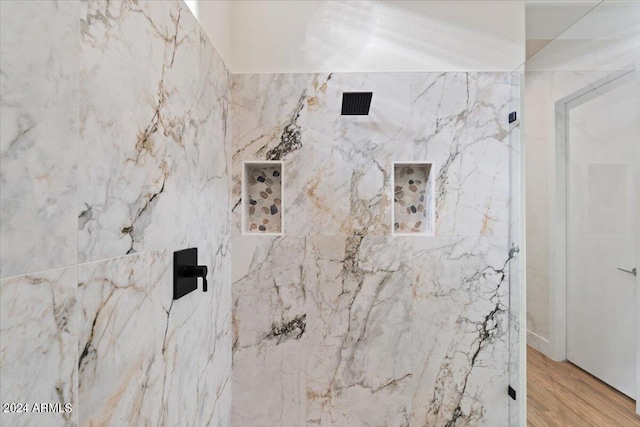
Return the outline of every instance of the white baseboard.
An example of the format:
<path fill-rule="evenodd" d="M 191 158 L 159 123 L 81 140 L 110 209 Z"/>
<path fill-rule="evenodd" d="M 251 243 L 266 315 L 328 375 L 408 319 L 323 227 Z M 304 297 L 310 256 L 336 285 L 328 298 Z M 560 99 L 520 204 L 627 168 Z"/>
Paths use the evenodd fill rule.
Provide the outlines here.
<path fill-rule="evenodd" d="M 549 340 L 535 333 L 530 330 L 527 330 L 527 344 L 531 346 L 545 355 L 552 358 L 552 351 L 551 344 Z"/>

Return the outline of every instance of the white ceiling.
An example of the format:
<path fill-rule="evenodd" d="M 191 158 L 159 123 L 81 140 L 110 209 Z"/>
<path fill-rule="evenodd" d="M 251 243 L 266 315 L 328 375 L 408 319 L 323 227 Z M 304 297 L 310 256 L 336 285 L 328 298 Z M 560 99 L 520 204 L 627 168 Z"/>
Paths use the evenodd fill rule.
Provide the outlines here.
<path fill-rule="evenodd" d="M 269 72 L 259 57 L 265 53 L 270 58 L 274 50 L 286 52 L 298 65 L 301 54 L 312 55 L 314 50 L 303 43 L 318 39 L 322 41 L 321 47 L 335 49 L 327 53 L 315 51 L 315 55 L 328 57 L 361 39 L 352 37 L 331 48 L 326 40 L 338 37 L 344 26 L 353 33 L 360 14 L 341 13 L 336 16 L 321 16 L 317 9 L 325 12 L 335 9 L 356 9 L 357 5 L 377 10 L 387 6 L 390 12 L 381 14 L 377 20 L 387 22 L 393 13 L 408 12 L 399 21 L 402 25 L 391 26 L 369 19 L 371 25 L 354 35 L 361 38 L 368 35 L 370 44 L 376 41 L 391 41 L 402 46 L 421 40 L 442 50 L 436 57 L 446 59 L 449 52 L 457 52 L 456 47 L 471 43 L 459 43 L 462 31 L 473 32 L 466 40 L 477 40 L 479 36 L 494 38 L 491 53 L 479 52 L 485 56 L 497 51 L 505 51 L 504 47 L 496 48 L 495 42 L 509 40 L 522 46 L 526 40 L 528 59 L 554 39 L 579 39 L 595 37 L 590 33 L 598 29 L 588 23 L 589 18 L 606 5 L 621 3 L 626 0 L 605 0 L 593 13 L 588 12 L 603 1 L 597 0 L 519 0 L 415 1 L 379 0 L 357 1 L 348 0 L 296 1 L 186 0 L 228 64 L 236 65 L 232 58 L 238 56 L 239 47 L 248 48 L 247 55 L 257 57 L 253 61 L 261 72 Z M 421 19 L 416 30 L 409 31 L 405 23 Z M 520 6 L 521 14 L 510 12 L 516 4 Z M 418 54 L 424 52 L 424 46 L 413 46 Z M 394 60 L 398 67 L 411 68 L 400 62 Z M 452 44 L 440 39 L 450 35 Z M 480 69 L 479 65 L 464 63 L 468 67 Z M 350 64 L 354 64 L 353 55 L 348 55 Z M 587 14 L 579 26 L 573 25 Z M 376 58 L 389 57 L 376 52 Z M 619 30 L 612 20 L 614 33 Z M 640 4 L 640 0 L 625 1 Z M 610 26 L 599 31 L 611 31 Z M 470 57 L 466 51 L 462 57 Z M 410 58 L 419 57 L 411 53 Z M 392 51 L 397 52 L 397 45 Z"/>

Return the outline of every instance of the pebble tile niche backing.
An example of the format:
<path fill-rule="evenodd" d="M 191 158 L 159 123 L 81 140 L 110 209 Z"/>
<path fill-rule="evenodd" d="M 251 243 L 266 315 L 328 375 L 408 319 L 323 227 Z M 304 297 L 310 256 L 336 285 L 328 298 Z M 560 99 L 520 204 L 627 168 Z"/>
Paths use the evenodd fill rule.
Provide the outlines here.
<path fill-rule="evenodd" d="M 245 231 L 249 233 L 266 233 L 273 234 L 282 233 L 282 167 L 280 163 L 255 163 L 257 164 L 245 163 L 246 196 Z"/>
<path fill-rule="evenodd" d="M 433 192 L 431 191 L 432 183 L 430 178 L 431 164 L 409 164 L 394 164 L 394 222 L 393 226 L 394 234 L 414 233 L 433 234 L 432 198 Z"/>

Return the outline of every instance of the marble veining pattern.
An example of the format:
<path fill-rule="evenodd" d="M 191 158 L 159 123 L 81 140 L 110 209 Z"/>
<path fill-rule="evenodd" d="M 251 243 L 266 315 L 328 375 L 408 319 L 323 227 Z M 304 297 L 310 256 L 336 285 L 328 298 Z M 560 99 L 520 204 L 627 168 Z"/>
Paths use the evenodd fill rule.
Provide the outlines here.
<path fill-rule="evenodd" d="M 234 75 L 232 87 L 233 166 L 233 188 L 232 205 L 234 234 L 241 234 L 242 190 L 242 175 L 243 161 L 279 160 L 283 162 L 283 181 L 287 184 L 283 189 L 282 199 L 286 201 L 286 232 L 290 235 L 303 235 L 308 227 L 306 215 L 307 207 L 307 166 L 303 160 L 305 155 L 304 144 L 304 126 L 307 109 L 307 95 L 309 74 L 261 74 L 259 75 Z"/>
<path fill-rule="evenodd" d="M 45 425 L 50 426 L 77 426 L 77 352 L 76 347 L 78 335 L 78 303 L 76 295 L 76 266 L 0 280 L 0 345 L 2 381 L 0 381 L 0 398 L 3 403 L 33 403 L 71 404 L 74 411 L 60 414 L 42 413 L 0 413 L 2 425 L 21 426 Z"/>
<path fill-rule="evenodd" d="M 2 59 L 17 57 L 26 40 L 4 37 L 19 25 L 42 41 L 14 72 L 3 69 L 1 115 L 12 118 L 1 134 L 2 194 L 2 319 L 2 401 L 34 396 L 46 402 L 74 401 L 78 411 L 45 421 L 54 425 L 211 425 L 344 426 L 506 425 L 508 266 L 517 251 L 508 243 L 509 209 L 508 83 L 505 73 L 338 73 L 232 76 L 184 4 L 177 1 L 2 2 Z M 240 232 L 242 161 L 282 160 L 287 222 L 287 236 L 228 236 Z M 431 163 L 434 182 L 434 237 L 392 238 L 393 161 Z M 210 266 L 210 293 L 198 292 L 177 301 L 171 301 L 171 254 L 189 245 L 198 245 L 204 263 Z M 345 90 L 375 92 L 369 117 L 340 117 L 340 97 Z M 234 252 L 233 290 L 230 285 L 231 244 Z M 39 76 L 45 62 L 52 78 Z M 57 368 L 30 375 L 45 366 Z M 37 367 L 23 364 L 30 356 Z M 28 82 L 49 82 L 45 88 Z"/>
<path fill-rule="evenodd" d="M 8 277 L 76 264 L 76 246 L 77 228 L 75 208 L 77 196 L 78 126 L 78 73 L 77 64 L 79 60 L 79 3 L 68 1 L 55 2 L 13 1 L 1 1 L 0 6 L 0 65 L 1 81 L 0 112 L 2 119 L 0 138 L 0 213 L 0 278 Z"/>
<path fill-rule="evenodd" d="M 287 124 L 295 123 L 300 142 L 294 145 L 296 149 L 282 157 L 285 161 L 287 210 L 293 209 L 287 227 L 289 235 L 390 235 L 392 230 L 391 217 L 392 203 L 388 191 L 391 182 L 393 161 L 407 161 L 432 164 L 434 184 L 434 234 L 442 236 L 457 235 L 508 235 L 509 201 L 509 158 L 508 129 L 504 117 L 508 110 L 509 88 L 507 75 L 503 73 L 338 73 L 305 75 L 235 75 L 232 89 L 234 110 L 234 198 L 237 212 L 240 189 L 241 160 L 265 160 L 270 149 L 279 145 L 286 134 Z M 369 90 L 374 92 L 370 116 L 340 116 L 342 92 Z"/>
<path fill-rule="evenodd" d="M 91 1 L 2 1 L 2 144 L 0 156 L 2 178 L 1 341 L 2 402 L 35 401 L 54 404 L 73 403 L 72 414 L 1 414 L 0 423 L 20 426 L 155 425 L 229 426 L 231 422 L 231 328 L 230 183 L 232 151 L 230 101 L 231 74 L 183 1 Z M 172 301 L 172 252 L 190 246 L 199 247 L 199 261 L 209 267 L 209 292 L 199 290 L 179 300 Z"/>
<path fill-rule="evenodd" d="M 222 133 L 206 134 L 212 129 L 208 123 L 217 116 L 226 123 L 225 92 L 213 93 L 208 88 L 223 84 L 227 77 L 225 67 L 218 67 L 218 80 L 210 82 L 211 66 L 202 60 L 211 55 L 203 52 L 202 34 L 197 22 L 182 2 L 137 2 L 83 2 L 80 87 L 80 147 L 78 229 L 78 257 L 81 262 L 165 247 L 202 239 L 202 226 L 212 226 L 210 205 L 200 203 L 202 193 L 208 191 L 210 183 L 226 171 L 224 164 L 211 167 L 212 159 L 199 154 L 214 154 L 204 146 L 217 142 L 211 138 Z M 212 97 L 222 105 L 222 111 L 203 109 L 208 101 L 202 98 Z M 146 42 L 131 44 L 126 37 L 114 37 L 122 33 Z M 123 67 L 138 70 L 134 75 L 119 72 Z M 194 206 L 187 210 L 181 206 Z"/>
<path fill-rule="evenodd" d="M 336 425 L 361 426 L 383 425 L 408 426 L 411 412 L 411 293 L 412 257 L 407 252 L 406 242 L 387 238 L 318 236 L 309 238 L 305 276 L 308 281 L 307 295 L 308 351 L 306 368 L 307 382 L 306 402 L 307 408 L 307 426 L 332 426 Z"/>
<path fill-rule="evenodd" d="M 307 216 L 309 225 L 306 233 L 313 235 L 371 235 L 382 236 L 391 234 L 391 214 L 392 202 L 389 190 L 392 179 L 392 160 L 411 159 L 412 148 L 410 130 L 411 117 L 410 86 L 406 78 L 413 73 L 353 73 L 315 74 L 309 82 L 308 97 L 309 108 L 306 129 L 308 151 L 305 157 L 314 159 L 308 166 L 307 194 L 309 199 Z M 340 116 L 343 91 L 370 91 L 374 93 L 369 116 Z"/>
<path fill-rule="evenodd" d="M 231 98 L 231 74 L 203 31 L 200 31 L 200 46 L 199 50 L 200 70 L 197 110 L 198 126 L 194 141 L 197 151 L 197 185 L 195 189 L 195 201 L 191 208 L 197 209 L 197 214 L 189 217 L 190 233 L 196 241 L 203 235 L 218 236 L 229 236 L 231 231 L 231 173 L 232 149 Z"/>
<path fill-rule="evenodd" d="M 442 236 L 494 235 L 507 237 L 509 230 L 509 153 L 507 116 L 509 104 L 509 88 L 508 73 L 425 73 L 416 75 L 411 85 L 412 121 L 412 136 L 415 149 L 412 160 L 433 163 L 435 169 L 435 234 Z"/>
<path fill-rule="evenodd" d="M 509 97 L 508 77 L 503 73 L 335 73 L 306 75 L 235 75 L 232 90 L 234 117 L 234 188 L 239 185 L 240 160 L 264 160 L 269 147 L 277 146 L 293 115 L 301 140 L 284 158 L 287 200 L 292 200 L 297 214 L 287 221 L 286 235 L 280 238 L 239 236 L 234 238 L 234 373 L 233 425 L 245 425 L 248 420 L 260 420 L 259 425 L 379 426 L 508 425 L 508 285 L 509 266 L 517 251 L 509 246 L 509 147 L 506 121 Z M 430 164 L 424 196 L 433 209 L 404 206 L 425 213 L 428 235 L 415 238 L 392 237 L 393 162 Z M 374 92 L 370 116 L 342 117 L 339 109 L 343 90 Z M 259 397 L 256 390 L 270 387 L 281 392 Z M 306 94 L 301 115 L 296 113 L 302 94 Z M 426 231 L 414 219 L 410 229 Z M 296 178 L 294 186 L 289 185 L 289 169 Z M 286 270 L 291 280 L 281 278 Z"/>
<path fill-rule="evenodd" d="M 508 378 L 508 269 L 511 255 L 504 247 L 504 239 L 477 237 L 414 241 L 414 260 L 421 259 L 422 268 L 415 277 L 413 305 L 413 409 L 411 426 L 453 425 L 475 425 L 494 426 L 507 424 L 508 404 L 506 389 Z"/>
<path fill-rule="evenodd" d="M 306 241 L 302 238 L 259 236 L 233 237 L 232 252 L 245 254 L 241 259 L 233 262 L 233 367 L 233 402 L 232 425 L 289 426 L 305 426 L 305 354 L 307 347 L 306 283 L 304 269 Z"/>
<path fill-rule="evenodd" d="M 234 238 L 233 249 L 248 255 L 249 259 L 234 264 L 234 425 L 245 425 L 252 420 L 262 420 L 258 425 L 340 425 L 359 426 L 388 425 L 410 426 L 455 425 L 506 425 L 508 416 L 508 398 L 505 391 L 508 378 L 508 284 L 509 265 L 516 252 L 504 249 L 504 239 L 495 237 L 462 237 L 413 239 L 374 237 L 311 236 L 305 238 L 283 237 L 239 237 Z M 266 398 L 263 389 L 278 390 Z"/>
<path fill-rule="evenodd" d="M 78 267 L 79 298 L 81 307 L 78 346 L 79 398 L 82 403 L 79 413 L 80 425 L 125 425 L 129 424 L 152 425 L 208 425 L 220 417 L 215 425 L 225 425 L 225 410 L 230 404 L 230 365 L 223 363 L 230 358 L 231 327 L 229 314 L 224 308 L 230 306 L 229 287 L 213 286 L 207 294 L 199 290 L 179 300 L 172 300 L 172 252 L 181 248 L 169 249 L 87 264 Z M 221 240 L 216 245 L 205 241 L 198 244 L 200 260 L 212 267 L 210 283 L 223 282 L 229 274 L 228 241 Z M 207 351 L 193 351 L 202 347 Z"/>

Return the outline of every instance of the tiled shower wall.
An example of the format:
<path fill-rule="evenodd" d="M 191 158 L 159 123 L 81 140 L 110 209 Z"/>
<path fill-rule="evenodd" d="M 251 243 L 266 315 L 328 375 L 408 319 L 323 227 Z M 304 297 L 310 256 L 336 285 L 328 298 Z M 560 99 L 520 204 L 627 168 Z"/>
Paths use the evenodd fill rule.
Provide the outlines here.
<path fill-rule="evenodd" d="M 506 73 L 421 73 L 245 75 L 233 76 L 233 148 L 228 114 L 230 75 L 185 5 L 177 2 L 2 2 L 2 7 L 1 265 L 1 401 L 74 403 L 72 414 L 1 414 L 3 425 L 228 425 L 231 402 L 231 294 L 228 208 L 234 206 L 234 389 L 233 426 L 507 424 L 507 313 L 509 148 L 505 121 L 509 93 Z M 285 236 L 240 236 L 241 160 L 283 160 Z M 432 163 L 435 184 L 435 237 L 392 237 L 392 161 Z M 210 289 L 172 302 L 172 251 L 198 245 L 201 262 L 210 266 Z M 340 117 L 340 97 L 343 90 L 373 90 L 374 96 L 370 117 Z M 231 153 L 233 157 L 233 196 L 229 196 Z"/>
<path fill-rule="evenodd" d="M 185 4 L 177 1 L 1 1 L 2 100 L 1 169 L 1 281 L 0 334 L 2 381 L 0 385 L 1 402 L 73 403 L 72 413 L 1 414 L 0 423 L 13 426 L 140 425 L 229 425 L 231 398 L 231 337 L 230 176 L 231 146 L 230 121 L 230 74 Z M 197 292 L 172 301 L 172 251 L 197 245 L 201 262 L 209 266 L 209 293 Z"/>
<path fill-rule="evenodd" d="M 509 140 L 508 136 L 509 76 L 505 73 L 393 73 L 353 74 L 310 74 L 234 75 L 232 87 L 233 163 L 233 370 L 232 426 L 438 426 L 469 425 L 504 426 L 509 424 L 508 372 L 509 308 L 508 269 L 513 252 L 509 243 Z M 283 214 L 287 221 L 284 237 L 240 235 L 242 161 L 283 160 Z M 393 162 L 430 163 L 434 181 L 434 236 L 392 236 Z M 342 91 L 373 91 L 371 115 L 340 117 Z"/>

